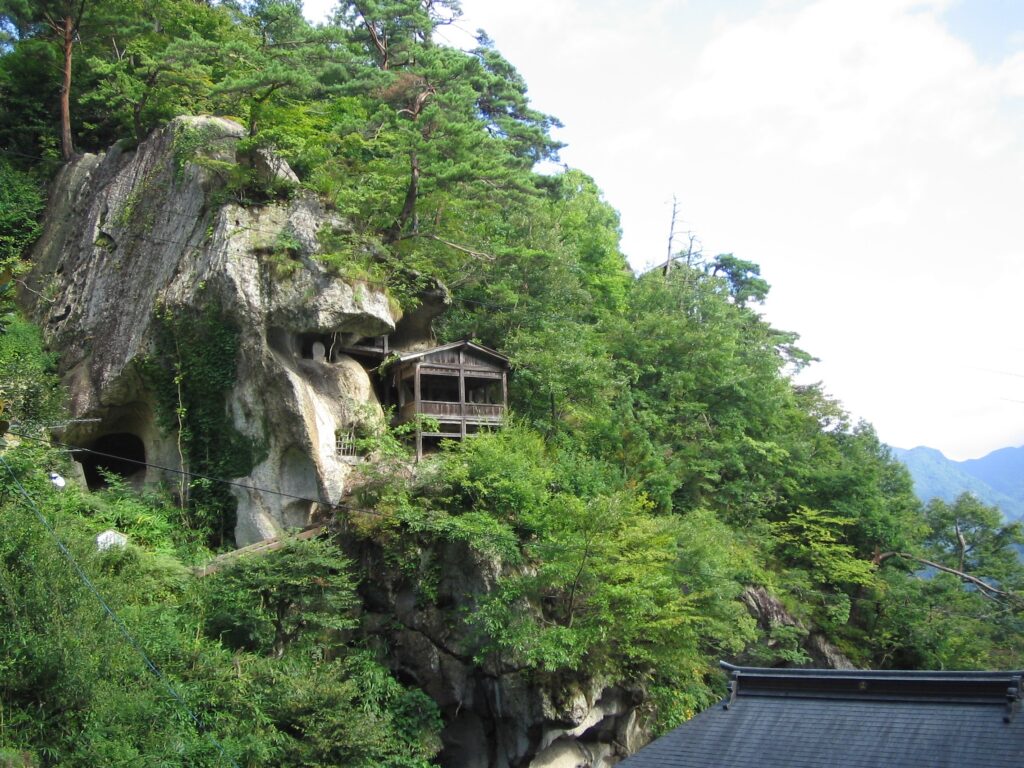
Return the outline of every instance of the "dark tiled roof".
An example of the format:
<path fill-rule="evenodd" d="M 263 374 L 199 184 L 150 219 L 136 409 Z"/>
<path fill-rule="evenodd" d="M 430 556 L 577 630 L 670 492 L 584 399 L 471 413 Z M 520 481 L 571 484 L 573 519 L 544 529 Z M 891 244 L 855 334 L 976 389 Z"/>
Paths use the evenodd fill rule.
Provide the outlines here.
<path fill-rule="evenodd" d="M 1017 712 L 1022 672 L 887 672 L 737 668 L 722 664 L 733 673 L 733 696 L 699 715 L 619 764 L 626 768 L 1024 768 L 1024 713 Z"/>

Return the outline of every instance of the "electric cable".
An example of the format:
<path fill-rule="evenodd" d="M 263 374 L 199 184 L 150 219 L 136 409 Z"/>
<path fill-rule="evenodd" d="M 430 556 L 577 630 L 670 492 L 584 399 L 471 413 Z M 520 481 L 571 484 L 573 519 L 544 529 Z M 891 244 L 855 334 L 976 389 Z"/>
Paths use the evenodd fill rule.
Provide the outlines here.
<path fill-rule="evenodd" d="M 42 156 L 28 154 L 7 148 L 0 148 L 0 154 L 6 155 L 12 157 L 18 157 L 37 161 L 41 161 L 47 159 L 46 157 Z M 50 158 L 55 160 L 58 158 Z"/>
<path fill-rule="evenodd" d="M 203 474 L 191 472 L 187 470 L 164 466 L 141 460 L 73 445 L 59 441 L 35 437 L 11 430 L 9 433 L 22 439 L 59 447 L 71 453 L 85 453 L 126 462 L 192 478 L 210 481 L 247 490 L 305 502 L 313 503 L 334 509 L 376 516 L 381 516 L 379 512 L 342 503 L 308 497 Z"/>
<path fill-rule="evenodd" d="M 75 573 L 92 594 L 123 637 L 141 658 L 149 670 L 164 686 L 170 695 L 188 715 L 198 730 L 216 747 L 222 758 L 226 759 L 235 768 L 240 768 L 239 764 L 229 755 L 222 744 L 206 727 L 202 721 L 178 692 L 170 681 L 150 657 L 119 616 L 103 597 L 95 585 L 56 532 L 2 454 L 0 454 L 0 462 L 10 475 L 21 496 L 27 501 L 35 516 L 45 529 Z"/>

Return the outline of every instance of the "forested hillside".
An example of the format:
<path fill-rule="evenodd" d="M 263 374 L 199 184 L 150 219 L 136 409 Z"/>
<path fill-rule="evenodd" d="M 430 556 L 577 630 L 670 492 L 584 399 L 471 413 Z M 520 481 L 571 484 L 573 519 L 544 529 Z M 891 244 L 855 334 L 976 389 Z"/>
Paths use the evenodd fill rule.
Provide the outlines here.
<path fill-rule="evenodd" d="M 311 27 L 296 0 L 208 3 L 184 0 L 0 0 L 0 259 L 5 277 L 0 379 L 7 433 L 0 475 L 0 765 L 454 766 L 451 720 L 461 707 L 394 663 L 382 616 L 384 572 L 415 585 L 411 600 L 460 643 L 449 655 L 491 679 L 512 670 L 527 684 L 565 696 L 597 678 L 625 693 L 645 738 L 692 716 L 724 693 L 719 658 L 765 665 L 822 663 L 820 647 L 872 668 L 1019 668 L 1024 666 L 1024 568 L 1015 554 L 1023 531 L 970 497 L 921 507 L 905 471 L 866 423 L 855 423 L 818 386 L 796 386 L 789 376 L 812 360 L 793 333 L 771 327 L 757 311 L 769 288 L 755 263 L 732 255 L 676 259 L 670 267 L 635 276 L 619 250 L 618 216 L 583 170 L 537 174 L 537 163 L 557 158 L 556 119 L 531 109 L 524 81 L 482 33 L 472 52 L 438 45 L 433 31 L 459 16 L 456 0 L 343 0 L 329 25 Z M 67 416 L 55 366 L 62 352 L 14 308 L 36 307 L 52 298 L 23 288 L 50 180 L 83 152 L 132 152 L 152 131 L 183 114 L 222 115 L 245 126 L 240 150 L 283 157 L 298 176 L 296 184 L 270 185 L 250 167 L 203 155 L 203 132 L 178 134 L 173 176 L 192 163 L 220 179 L 220 205 L 258 206 L 311 194 L 350 225 L 325 237 L 319 257 L 340 280 L 383 286 L 395 306 L 412 313 L 436 280 L 448 287 L 452 305 L 433 325 L 439 342 L 469 338 L 510 356 L 512 416 L 503 430 L 452 443 L 414 468 L 408 446 L 390 432 L 361 435 L 365 478 L 350 506 L 333 508 L 330 537 L 291 544 L 274 556 L 240 560 L 201 580 L 189 568 L 230 547 L 231 495 L 217 484 L 231 474 L 212 436 L 224 431 L 224 394 L 176 363 L 157 370 L 171 403 L 163 424 L 191 466 L 212 468 L 190 488 L 135 491 L 113 477 L 102 492 L 51 484 L 50 470 L 71 476 L 71 456 L 50 440 Z M 490 575 L 458 599 L 441 552 L 459 552 Z M 274 280 L 287 281 L 299 245 L 282 241 L 264 248 Z M 111 527 L 129 534 L 130 547 L 98 552 L 92 536 Z M 492 744 L 483 765 L 529 765 L 509 758 Z M 768 616 L 757 608 L 767 598 L 779 609 Z"/>

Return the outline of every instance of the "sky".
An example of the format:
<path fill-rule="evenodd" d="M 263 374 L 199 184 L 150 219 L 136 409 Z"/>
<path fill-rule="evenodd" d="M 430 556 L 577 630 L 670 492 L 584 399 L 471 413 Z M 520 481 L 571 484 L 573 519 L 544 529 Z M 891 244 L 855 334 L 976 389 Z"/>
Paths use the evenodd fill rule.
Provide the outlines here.
<path fill-rule="evenodd" d="M 800 334 L 802 347 L 819 359 L 800 377 L 819 382 L 854 415 L 872 423 L 883 441 L 897 447 L 931 446 L 960 461 L 1024 442 L 1024 326 L 1017 291 L 1024 284 L 1024 0 L 578 0 L 462 0 L 463 18 L 438 33 L 441 41 L 468 48 L 474 30 L 482 27 L 525 78 L 533 105 L 563 121 L 561 161 L 592 176 L 621 217 L 623 250 L 637 271 L 666 259 L 673 195 L 679 201 L 679 233 L 693 232 L 707 257 L 726 252 L 759 264 L 772 289 L 763 311 L 774 326 Z M 315 17 L 330 0 L 306 0 L 307 15 Z"/>

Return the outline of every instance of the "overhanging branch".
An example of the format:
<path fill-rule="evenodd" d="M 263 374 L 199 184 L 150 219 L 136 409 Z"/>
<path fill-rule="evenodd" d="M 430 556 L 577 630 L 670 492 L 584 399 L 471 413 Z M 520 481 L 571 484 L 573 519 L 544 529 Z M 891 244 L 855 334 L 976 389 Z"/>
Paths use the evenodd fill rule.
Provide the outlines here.
<path fill-rule="evenodd" d="M 421 238 L 433 240 L 453 249 L 471 256 L 478 259 L 490 262 L 496 261 L 497 256 L 446 240 L 436 235 L 427 233 L 411 233 L 400 238 L 402 240 L 414 238 Z"/>
<path fill-rule="evenodd" d="M 1024 597 L 1015 593 L 1006 591 L 993 586 L 982 579 L 965 572 L 930 560 L 906 553 L 893 551 L 877 554 L 873 559 L 874 565 L 879 566 L 887 560 L 894 557 L 912 561 L 958 577 L 963 580 L 979 588 L 985 596 L 1007 601 L 1024 607 Z"/>

